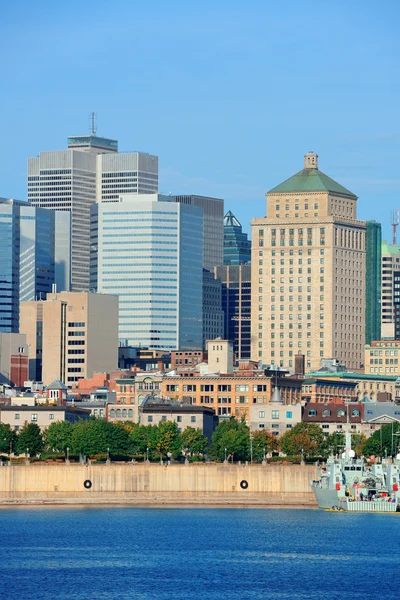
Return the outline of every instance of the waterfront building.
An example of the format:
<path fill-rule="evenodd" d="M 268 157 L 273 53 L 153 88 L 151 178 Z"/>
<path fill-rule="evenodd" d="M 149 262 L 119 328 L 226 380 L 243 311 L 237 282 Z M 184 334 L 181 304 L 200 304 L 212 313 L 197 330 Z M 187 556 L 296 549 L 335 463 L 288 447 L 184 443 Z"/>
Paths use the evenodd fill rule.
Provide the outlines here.
<path fill-rule="evenodd" d="M 382 241 L 381 224 L 375 221 L 366 221 L 366 264 L 368 267 L 366 270 L 366 284 L 365 329 L 365 343 L 369 344 L 374 340 L 381 339 L 381 249 Z"/>
<path fill-rule="evenodd" d="M 62 214 L 33 207 L 27 203 L 12 199 L 0 198 L 0 269 L 1 273 L 0 292 L 0 332 L 19 332 L 19 302 L 45 297 L 57 280 L 69 286 L 69 266 L 70 248 L 68 242 L 70 231 L 69 220 Z"/>
<path fill-rule="evenodd" d="M 137 152 L 118 154 L 118 141 L 92 135 L 68 137 L 68 150 L 41 152 L 38 157 L 28 159 L 28 200 L 32 205 L 54 210 L 71 212 L 71 238 L 72 242 L 71 263 L 71 291 L 89 290 L 90 236 L 90 206 L 97 202 L 118 201 L 120 193 L 150 193 L 158 190 L 158 161 L 157 157 Z"/>
<path fill-rule="evenodd" d="M 233 343 L 234 353 L 238 360 L 250 359 L 251 353 L 251 264 L 242 264 L 238 265 L 231 265 L 214 268 L 214 276 L 222 281 L 222 307 L 224 314 L 224 337 Z"/>
<path fill-rule="evenodd" d="M 365 289 L 365 247 L 366 224 L 356 218 L 357 196 L 318 170 L 318 156 L 312 151 L 305 156 L 303 170 L 267 192 L 267 217 L 252 220 L 252 359 L 263 363 L 293 368 L 295 355 L 300 350 L 306 355 L 306 369 L 318 368 L 321 357 L 336 357 L 352 369 L 359 369 L 363 363 L 363 352 L 365 336 L 365 296 L 359 292 Z"/>
<path fill-rule="evenodd" d="M 49 294 L 46 301 L 28 302 L 21 304 L 21 332 L 25 333 L 30 349 L 29 370 L 31 379 L 41 381 L 46 385 L 57 379 L 70 386 L 81 378 L 89 377 L 94 373 L 116 369 L 118 362 L 118 297 L 106 294 L 96 294 L 85 292 L 62 292 Z"/>
<path fill-rule="evenodd" d="M 216 376 L 215 374 L 185 377 L 181 376 L 165 376 L 162 380 L 161 395 L 173 401 L 184 401 L 199 405 L 204 405 L 212 407 L 220 419 L 235 417 L 239 419 L 244 418 L 248 423 L 250 416 L 250 405 L 255 404 L 268 404 L 270 400 L 276 385 L 285 404 L 289 405 L 300 403 L 301 399 L 301 379 L 278 376 L 277 380 L 273 374 L 265 375 L 261 374 L 253 375 L 238 374 Z"/>
<path fill-rule="evenodd" d="M 92 274 L 91 287 L 103 293 L 118 295 L 120 299 L 119 326 L 119 339 L 132 346 L 145 346 L 151 350 L 202 349 L 203 213 L 199 207 L 171 201 L 169 197 L 157 194 L 145 196 L 122 195 L 118 203 L 100 203 L 92 206 L 92 230 L 91 234 L 92 256 L 91 270 Z"/>
<path fill-rule="evenodd" d="M 0 406 L 0 423 L 8 425 L 15 431 L 21 430 L 25 423 L 34 423 L 38 425 L 42 431 L 53 423 L 61 421 L 66 421 L 74 423 L 82 419 L 87 421 L 90 417 L 90 411 L 82 408 L 63 406 L 49 406 L 43 405 L 29 406 L 23 405 L 17 406 Z"/>
<path fill-rule="evenodd" d="M 302 404 L 298 404 L 287 406 L 282 401 L 268 404 L 254 404 L 250 406 L 250 431 L 266 430 L 276 436 L 282 436 L 286 431 L 302 421 Z"/>
<path fill-rule="evenodd" d="M 381 251 L 381 335 L 382 339 L 395 339 L 395 308 L 394 310 L 395 295 L 394 278 L 396 274 L 400 273 L 400 245 L 392 245 L 382 240 Z"/>
<path fill-rule="evenodd" d="M 387 374 L 396 375 L 400 374 L 399 366 L 400 348 L 400 340 L 375 340 L 365 346 L 365 373 Z"/>
<path fill-rule="evenodd" d="M 178 428 L 178 433 L 182 432 L 188 427 L 195 429 L 200 429 L 205 437 L 211 442 L 211 438 L 217 422 L 213 408 L 204 406 L 194 406 L 190 404 L 147 399 L 139 409 L 140 415 L 140 423 L 143 425 L 151 425 L 156 426 L 163 422 L 171 421 L 176 423 Z"/>
<path fill-rule="evenodd" d="M 360 402 L 350 402 L 347 404 L 343 404 L 335 402 L 329 402 L 323 404 L 310 402 L 305 405 L 303 412 L 303 422 L 308 423 L 312 423 L 320 425 L 325 435 L 336 433 L 344 433 L 347 421 L 350 423 L 350 428 L 352 433 L 363 433 L 362 422 L 364 410 L 364 403 Z"/>
<path fill-rule="evenodd" d="M 396 385 L 398 376 L 393 374 L 359 373 L 349 371 L 332 373 L 332 372 L 320 370 L 320 371 L 311 372 L 306 374 L 306 378 L 317 378 L 329 381 L 339 380 L 346 381 L 352 381 L 356 383 L 355 393 L 357 401 L 361 401 L 363 398 L 367 398 L 375 402 L 387 396 L 393 400 L 400 401 L 400 389 Z"/>
<path fill-rule="evenodd" d="M 251 259 L 251 242 L 248 238 L 247 234 L 242 232 L 242 226 L 232 212 L 228 211 L 224 218 L 224 265 L 239 265 L 245 263 L 250 263 Z"/>

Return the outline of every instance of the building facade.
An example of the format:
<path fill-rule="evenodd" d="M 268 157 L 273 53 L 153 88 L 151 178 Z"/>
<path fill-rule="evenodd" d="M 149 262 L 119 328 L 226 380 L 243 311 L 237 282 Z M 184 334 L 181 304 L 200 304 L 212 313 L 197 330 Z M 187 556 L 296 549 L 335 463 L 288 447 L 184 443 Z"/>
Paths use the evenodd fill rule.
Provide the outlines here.
<path fill-rule="evenodd" d="M 394 308 L 395 296 L 394 278 L 396 273 L 400 272 L 400 245 L 392 245 L 383 240 L 381 248 L 381 335 L 382 339 L 395 339 L 395 312 Z"/>
<path fill-rule="evenodd" d="M 218 267 L 214 268 L 214 276 L 222 281 L 222 307 L 224 314 L 224 337 L 232 342 L 234 346 L 234 353 L 238 360 L 250 359 L 251 353 L 251 265 L 247 264 Z"/>
<path fill-rule="evenodd" d="M 370 373 L 394 375 L 399 375 L 400 340 L 374 340 L 370 344 L 365 346 L 365 373 Z"/>
<path fill-rule="evenodd" d="M 309 152 L 304 158 L 304 169 L 267 193 L 267 217 L 252 220 L 252 359 L 271 364 L 293 368 L 295 354 L 302 350 L 306 357 L 306 368 L 317 369 L 322 357 L 336 357 L 350 368 L 362 368 L 365 334 L 365 296 L 359 292 L 365 289 L 365 223 L 356 219 L 357 196 L 318 170 L 318 155 Z"/>
<path fill-rule="evenodd" d="M 19 332 L 19 305 L 21 301 L 34 300 L 43 297 L 52 290 L 52 285 L 58 280 L 69 286 L 69 271 L 70 247 L 66 242 L 70 234 L 70 226 L 68 218 L 58 212 L 53 212 L 31 206 L 27 203 L 10 199 L 0 198 L 0 298 L 0 332 Z"/>
<path fill-rule="evenodd" d="M 203 268 L 203 285 L 202 292 L 203 304 L 202 308 L 203 342 L 203 348 L 204 348 L 207 340 L 216 338 L 217 337 L 223 337 L 224 333 L 224 314 L 222 308 L 222 285 L 220 279 L 215 279 L 213 274 Z"/>
<path fill-rule="evenodd" d="M 197 349 L 202 347 L 202 287 L 203 279 L 202 260 L 203 238 L 203 217 L 201 209 L 195 206 L 172 202 L 159 195 L 150 195 L 148 199 L 129 195 L 121 198 L 119 203 L 99 203 L 92 208 L 92 228 L 91 239 L 93 258 L 91 265 L 92 273 L 92 287 L 103 293 L 118 295 L 120 299 L 119 326 L 119 339 L 124 341 L 125 345 L 144 346 L 150 349 L 170 350 L 181 349 Z"/>
<path fill-rule="evenodd" d="M 247 234 L 243 233 L 242 226 L 232 212 L 228 211 L 224 218 L 224 265 L 239 265 L 245 263 L 250 263 L 251 259 L 251 242 L 248 238 Z"/>
<path fill-rule="evenodd" d="M 203 268 L 212 272 L 215 266 L 219 266 L 223 264 L 224 224 L 224 199 L 213 198 L 196 195 L 177 195 L 175 196 L 169 196 L 169 200 L 182 204 L 199 207 L 203 213 Z"/>
<path fill-rule="evenodd" d="M 374 340 L 381 339 L 381 266 L 382 262 L 381 257 L 381 251 L 382 239 L 381 224 L 374 221 L 366 221 L 366 263 L 368 267 L 366 270 L 366 283 L 365 294 L 366 298 L 365 315 L 365 343 L 369 344 Z"/>
<path fill-rule="evenodd" d="M 41 405 L 39 406 L 12 406 L 0 408 L 0 423 L 7 424 L 16 431 L 21 430 L 26 423 L 35 423 L 43 430 L 55 422 L 62 421 L 67 421 L 73 424 L 81 419 L 86 420 L 90 418 L 90 411 L 84 409 L 72 407 L 52 406 Z"/>
<path fill-rule="evenodd" d="M 118 142 L 114 140 L 89 135 L 68 137 L 68 150 L 41 152 L 38 157 L 28 159 L 28 201 L 34 206 L 55 210 L 71 212 L 71 291 L 89 290 L 90 239 L 88 233 L 90 229 L 90 207 L 97 202 L 118 200 L 120 193 L 147 193 L 158 189 L 158 158 L 134 153 L 118 154 Z"/>
<path fill-rule="evenodd" d="M 30 375 L 32 379 L 41 380 L 46 385 L 57 379 L 70 386 L 81 378 L 92 376 L 96 372 L 111 371 L 117 368 L 118 360 L 118 298 L 112 295 L 83 292 L 63 292 L 47 295 L 47 301 L 21 303 L 21 332 L 25 333 L 30 349 Z M 38 371 L 41 366 L 41 378 Z"/>

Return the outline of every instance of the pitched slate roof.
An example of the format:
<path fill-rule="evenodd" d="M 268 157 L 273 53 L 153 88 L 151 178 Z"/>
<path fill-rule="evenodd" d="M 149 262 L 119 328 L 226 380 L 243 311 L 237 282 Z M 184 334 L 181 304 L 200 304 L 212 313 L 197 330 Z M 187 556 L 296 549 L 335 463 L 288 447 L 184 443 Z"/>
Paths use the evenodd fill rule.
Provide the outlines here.
<path fill-rule="evenodd" d="M 320 191 L 326 191 L 338 194 L 357 198 L 357 196 L 347 189 L 323 173 L 318 168 L 312 169 L 308 168 L 300 171 L 291 177 L 269 191 L 268 194 L 277 193 L 313 192 Z"/>

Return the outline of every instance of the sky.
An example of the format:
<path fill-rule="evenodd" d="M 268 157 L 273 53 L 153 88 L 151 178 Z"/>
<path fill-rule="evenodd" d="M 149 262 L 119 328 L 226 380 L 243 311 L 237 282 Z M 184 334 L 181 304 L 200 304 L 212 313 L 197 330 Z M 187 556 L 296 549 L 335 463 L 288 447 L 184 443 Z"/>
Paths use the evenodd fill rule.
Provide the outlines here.
<path fill-rule="evenodd" d="M 0 5 L 0 196 L 27 199 L 26 159 L 46 150 L 65 149 L 67 135 L 82 135 L 90 131 L 89 113 L 96 112 L 98 135 L 118 139 L 120 152 L 138 150 L 158 155 L 160 193 L 199 194 L 225 198 L 225 210 L 231 210 L 249 232 L 251 218 L 265 216 L 265 192 L 303 168 L 303 155 L 310 150 L 319 153 L 319 169 L 358 195 L 358 217 L 382 222 L 384 238 L 391 238 L 391 211 L 400 209 L 400 133 L 399 110 L 400 86 L 400 38 L 398 31 L 400 4 L 397 0 L 337 0 L 330 2 L 311 0 L 186 1 L 74 0 L 57 2 L 45 0 L 4 0 Z"/>

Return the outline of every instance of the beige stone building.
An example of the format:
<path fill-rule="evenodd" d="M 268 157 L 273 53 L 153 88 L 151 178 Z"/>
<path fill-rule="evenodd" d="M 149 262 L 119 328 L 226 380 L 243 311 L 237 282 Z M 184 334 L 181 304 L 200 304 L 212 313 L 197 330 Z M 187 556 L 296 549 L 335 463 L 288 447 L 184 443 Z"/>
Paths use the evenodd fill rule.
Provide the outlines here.
<path fill-rule="evenodd" d="M 377 374 L 398 375 L 400 371 L 399 370 L 400 340 L 377 340 L 368 345 L 365 346 L 365 374 Z"/>
<path fill-rule="evenodd" d="M 218 373 L 227 374 L 233 372 L 233 345 L 231 341 L 220 338 L 216 338 L 215 340 L 210 340 L 206 342 L 207 353 L 208 355 L 208 373 Z"/>
<path fill-rule="evenodd" d="M 336 357 L 350 368 L 357 369 L 364 363 L 365 317 L 365 239 L 366 223 L 356 219 L 357 196 L 318 170 L 318 156 L 311 152 L 305 155 L 304 169 L 267 193 L 267 217 L 252 220 L 252 359 L 293 369 L 295 355 L 301 352 L 306 355 L 306 369 L 318 369 L 322 357 Z"/>
<path fill-rule="evenodd" d="M 20 303 L 20 331 L 26 334 L 27 342 L 30 347 L 30 360 L 35 361 L 34 368 L 35 373 L 41 372 L 41 379 L 46 385 L 57 379 L 71 386 L 80 378 L 90 377 L 96 372 L 116 370 L 118 363 L 118 297 L 110 295 L 84 292 L 62 292 L 47 295 L 47 300 L 43 301 Z"/>
<path fill-rule="evenodd" d="M 26 423 L 35 423 L 43 430 L 53 423 L 60 421 L 67 421 L 74 423 L 80 419 L 90 419 L 90 411 L 81 408 L 54 406 L 27 406 L 16 406 L 2 407 L 0 411 L 0 423 L 9 425 L 16 431 L 21 430 Z"/>

